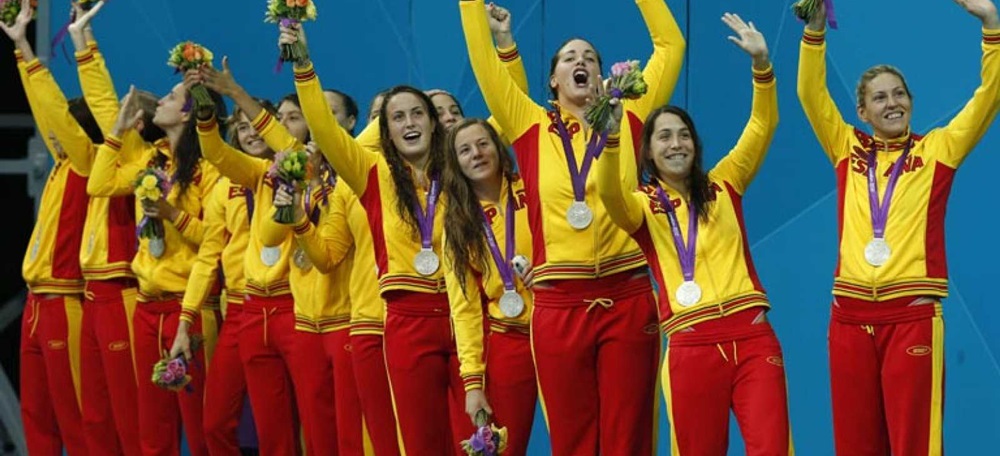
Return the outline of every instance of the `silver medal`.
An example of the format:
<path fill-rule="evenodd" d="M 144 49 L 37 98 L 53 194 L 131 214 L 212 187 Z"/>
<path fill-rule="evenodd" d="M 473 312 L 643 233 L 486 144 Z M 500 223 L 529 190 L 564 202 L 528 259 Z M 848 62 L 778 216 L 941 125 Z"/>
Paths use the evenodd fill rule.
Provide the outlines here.
<path fill-rule="evenodd" d="M 305 251 L 300 247 L 295 250 L 293 254 L 293 260 L 295 264 L 298 268 L 303 270 L 307 270 L 311 269 L 313 265 L 311 261 Z"/>
<path fill-rule="evenodd" d="M 695 281 L 685 281 L 676 291 L 675 296 L 679 304 L 685 307 L 689 307 L 698 303 L 702 296 L 702 289 Z"/>
<path fill-rule="evenodd" d="M 158 259 L 162 257 L 165 251 L 165 243 L 163 238 L 149 238 L 148 248 L 149 252 L 153 257 Z"/>
<path fill-rule="evenodd" d="M 429 276 L 433 274 L 438 270 L 440 263 L 438 256 L 430 249 L 422 249 L 416 256 L 414 260 L 414 267 L 419 274 L 425 276 Z"/>
<path fill-rule="evenodd" d="M 525 306 L 523 298 L 514 290 L 505 290 L 499 301 L 499 307 L 503 315 L 508 318 L 515 318 L 519 316 L 523 313 Z"/>
<path fill-rule="evenodd" d="M 268 267 L 274 266 L 279 260 L 281 255 L 280 247 L 265 247 L 261 250 L 260 255 L 261 261 Z"/>
<path fill-rule="evenodd" d="M 578 230 L 586 229 L 593 222 L 593 212 L 585 202 L 579 201 L 574 201 L 567 211 L 566 218 L 570 226 Z"/>
<path fill-rule="evenodd" d="M 864 255 L 867 262 L 871 265 L 877 267 L 883 266 L 887 262 L 891 255 L 891 250 L 887 242 L 882 238 L 878 238 L 876 237 L 867 244 L 864 251 Z"/>

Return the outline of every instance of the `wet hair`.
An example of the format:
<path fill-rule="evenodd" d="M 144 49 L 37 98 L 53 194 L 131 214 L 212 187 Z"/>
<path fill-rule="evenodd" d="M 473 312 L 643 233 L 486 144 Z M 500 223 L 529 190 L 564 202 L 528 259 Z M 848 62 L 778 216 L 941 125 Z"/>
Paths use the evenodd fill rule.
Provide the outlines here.
<path fill-rule="evenodd" d="M 508 182 L 512 182 L 514 178 L 514 163 L 498 133 L 487 121 L 475 118 L 465 118 L 449 130 L 444 157 L 443 192 L 447 196 L 445 210 L 446 253 L 451 259 L 463 293 L 467 294 L 465 278 L 467 272 L 474 270 L 489 271 L 488 262 L 493 260 L 486 248 L 486 236 L 481 213 L 481 205 L 471 182 L 463 173 L 458 158 L 458 152 L 455 142 L 460 132 L 474 125 L 480 125 L 486 130 L 498 154 L 499 171 Z"/>
<path fill-rule="evenodd" d="M 881 64 L 870 68 L 863 73 L 860 78 L 856 88 L 857 106 L 862 108 L 865 104 L 865 97 L 867 94 L 867 85 L 875 78 L 882 74 L 887 73 L 897 76 L 902 83 L 908 97 L 912 99 L 912 94 L 909 89 L 905 78 L 899 69 L 891 65 Z"/>
<path fill-rule="evenodd" d="M 158 97 L 152 93 L 144 90 L 136 89 L 133 96 L 136 97 L 136 102 L 139 108 L 143 110 L 143 115 L 142 119 L 143 127 L 139 134 L 146 143 L 154 143 L 166 137 L 165 131 L 153 122 L 159 101 Z"/>
<path fill-rule="evenodd" d="M 245 113 L 237 104 L 234 108 L 227 124 L 227 130 L 226 134 L 229 145 L 241 151 L 246 152 L 242 148 L 239 142 L 239 138 L 237 129 L 240 123 L 240 116 Z M 273 116 L 276 116 L 277 110 L 275 106 L 268 100 L 260 98 L 253 98 L 262 108 Z"/>
<path fill-rule="evenodd" d="M 414 182 L 408 165 L 392 140 L 388 124 L 387 107 L 392 98 L 400 94 L 409 93 L 419 98 L 423 104 L 431 121 L 432 127 L 427 175 L 430 179 L 440 175 L 443 167 L 443 157 L 446 144 L 446 133 L 439 120 L 437 112 L 428 96 L 423 92 L 411 86 L 396 86 L 386 93 L 382 106 L 379 112 L 379 128 L 383 153 L 387 162 L 397 194 L 396 212 L 410 227 L 413 233 L 420 233 L 414 206 L 419 203 L 416 186 Z"/>
<path fill-rule="evenodd" d="M 68 110 L 71 115 L 76 121 L 94 144 L 100 144 L 104 142 L 104 137 L 102 132 L 88 105 L 82 97 L 79 97 L 68 100 Z"/>
<path fill-rule="evenodd" d="M 355 118 L 355 127 L 358 122 L 357 122 L 359 111 L 358 107 L 354 99 L 345 93 L 335 89 L 324 89 L 324 93 L 332 93 L 337 95 L 340 97 L 347 115 Z M 354 127 L 348 131 L 354 136 Z"/>
<path fill-rule="evenodd" d="M 581 38 L 570 38 L 561 44 L 554 55 L 551 57 L 549 77 L 551 79 L 558 64 L 561 51 L 571 42 L 577 40 L 583 41 L 591 46 L 596 56 L 599 68 L 599 69 L 603 69 L 603 62 L 600 54 L 592 43 L 585 39 Z M 556 88 L 550 87 L 550 92 L 553 100 L 558 100 L 558 92 Z"/>
<path fill-rule="evenodd" d="M 438 89 L 433 89 L 425 92 L 432 101 L 434 97 L 440 95 L 444 95 L 450 97 L 456 106 L 458 107 L 459 111 L 463 118 L 465 117 L 464 110 L 456 97 L 452 94 L 444 90 Z"/>
<path fill-rule="evenodd" d="M 660 116 L 666 114 L 672 114 L 678 117 L 689 130 L 694 146 L 694 156 L 691 169 L 687 179 L 687 184 L 690 196 L 689 204 L 693 206 L 702 220 L 707 222 L 712 196 L 712 192 L 708 176 L 703 164 L 703 145 L 690 115 L 683 109 L 677 106 L 667 105 L 654 110 L 647 118 L 642 133 L 639 166 L 640 175 L 642 180 L 651 185 L 656 185 L 658 173 L 651 151 L 652 136 L 655 132 L 655 124 Z"/>

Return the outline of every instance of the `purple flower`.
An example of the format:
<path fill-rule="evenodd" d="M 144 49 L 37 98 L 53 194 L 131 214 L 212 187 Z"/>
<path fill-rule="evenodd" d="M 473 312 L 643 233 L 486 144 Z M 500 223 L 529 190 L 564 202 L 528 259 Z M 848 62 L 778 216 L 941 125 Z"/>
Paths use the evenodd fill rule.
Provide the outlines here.
<path fill-rule="evenodd" d="M 483 452 L 486 448 L 486 442 L 480 432 L 477 431 L 468 441 L 469 445 L 473 451 L 478 452 Z"/>

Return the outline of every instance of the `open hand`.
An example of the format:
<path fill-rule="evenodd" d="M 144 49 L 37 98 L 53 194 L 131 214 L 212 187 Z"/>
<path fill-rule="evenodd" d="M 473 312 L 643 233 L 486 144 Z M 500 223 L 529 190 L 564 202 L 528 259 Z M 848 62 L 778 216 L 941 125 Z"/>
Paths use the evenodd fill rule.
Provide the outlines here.
<path fill-rule="evenodd" d="M 16 43 L 27 40 L 26 33 L 27 26 L 31 22 L 33 15 L 33 11 L 31 7 L 30 0 L 21 0 L 21 8 L 19 14 L 16 16 L 14 24 L 10 26 L 0 21 L 0 27 L 10 39 Z"/>
<path fill-rule="evenodd" d="M 995 29 L 1000 28 L 1000 19 L 998 19 L 998 12 L 993 0 L 955 0 L 955 2 L 961 6 L 974 16 L 978 18 L 983 22 L 983 26 L 988 29 Z"/>
<path fill-rule="evenodd" d="M 738 15 L 730 13 L 725 13 L 721 20 L 735 32 L 738 36 L 729 36 L 728 39 L 750 55 L 754 62 L 754 66 L 761 69 L 766 68 L 768 61 L 768 50 L 766 42 L 763 35 L 755 28 L 752 22 L 744 22 Z"/>

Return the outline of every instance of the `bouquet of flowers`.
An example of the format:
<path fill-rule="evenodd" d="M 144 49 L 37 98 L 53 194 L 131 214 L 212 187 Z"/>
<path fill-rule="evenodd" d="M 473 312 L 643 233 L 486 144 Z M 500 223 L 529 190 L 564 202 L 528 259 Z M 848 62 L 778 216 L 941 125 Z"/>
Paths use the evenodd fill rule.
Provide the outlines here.
<path fill-rule="evenodd" d="M 155 202 L 168 195 L 172 187 L 172 181 L 163 170 L 157 167 L 148 167 L 139 173 L 134 185 L 134 195 L 141 200 Z M 150 252 L 156 257 L 162 255 L 164 232 L 164 226 L 162 220 L 144 216 L 140 222 L 137 235 L 140 239 L 145 238 L 150 239 Z"/>
<path fill-rule="evenodd" d="M 507 430 L 505 427 L 499 428 L 492 424 L 488 424 L 488 416 L 485 410 L 479 410 L 476 415 L 475 422 L 477 429 L 475 433 L 467 440 L 461 442 L 462 449 L 470 456 L 494 456 L 502 454 L 506 450 L 507 442 Z"/>
<path fill-rule="evenodd" d="M 211 66 L 213 58 L 213 53 L 205 47 L 190 41 L 186 41 L 177 45 L 171 50 L 167 64 L 174 69 L 178 73 L 192 69 L 196 69 L 206 65 Z M 203 108 L 210 108 L 214 107 L 214 103 L 206 88 L 200 84 L 190 87 L 191 94 L 194 100 L 196 110 Z"/>
<path fill-rule="evenodd" d="M 274 161 L 267 173 L 267 177 L 273 180 L 275 190 L 281 186 L 288 188 L 302 189 L 306 187 L 312 171 L 309 162 L 309 155 L 303 150 L 291 150 L 276 154 Z M 278 207 L 273 218 L 277 223 L 290 224 L 295 222 L 294 218 L 295 210 L 293 205 Z"/>
<path fill-rule="evenodd" d="M 265 21 L 269 23 L 276 23 L 286 27 L 295 24 L 315 20 L 317 16 L 317 11 L 313 0 L 269 0 L 265 17 Z M 308 53 L 303 43 L 298 43 L 282 45 L 280 61 L 285 62 L 298 62 L 308 57 Z"/>
<path fill-rule="evenodd" d="M 0 0 L 0 20 L 8 26 L 13 26 L 14 23 L 21 10 L 21 0 Z M 29 5 L 31 6 L 33 18 L 37 12 L 37 0 L 31 0 Z"/>
<path fill-rule="evenodd" d="M 611 77 L 609 81 L 606 94 L 599 96 L 596 102 L 585 112 L 585 117 L 592 127 L 600 131 L 608 130 L 612 121 L 612 114 L 611 99 L 637 99 L 647 92 L 648 87 L 644 80 L 638 61 L 633 60 L 614 64 L 611 71 Z"/>
<path fill-rule="evenodd" d="M 825 5 L 826 9 L 828 22 L 831 28 L 836 29 L 837 25 L 832 0 L 798 0 L 792 5 L 792 9 L 795 15 L 801 20 L 808 23 L 816 14 L 820 9 L 821 5 Z"/>
<path fill-rule="evenodd" d="M 170 358 L 165 354 L 164 358 L 157 362 L 153 367 L 152 382 L 159 387 L 176 392 L 186 388 L 192 379 L 189 373 L 189 365 L 183 354 L 179 355 L 174 358 Z M 200 343 L 201 339 L 197 337 L 192 337 L 191 342 L 191 350 L 197 350 Z"/>
<path fill-rule="evenodd" d="M 88 11 L 94 7 L 100 0 L 76 0 L 76 3 L 81 7 L 83 11 Z"/>

